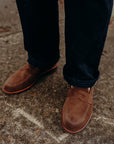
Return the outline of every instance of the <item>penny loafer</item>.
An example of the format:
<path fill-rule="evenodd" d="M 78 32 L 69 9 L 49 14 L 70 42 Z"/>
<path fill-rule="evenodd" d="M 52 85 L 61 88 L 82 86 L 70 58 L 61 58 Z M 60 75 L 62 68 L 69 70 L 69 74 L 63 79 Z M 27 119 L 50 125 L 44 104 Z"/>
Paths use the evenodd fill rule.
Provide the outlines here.
<path fill-rule="evenodd" d="M 43 75 L 57 68 L 57 64 L 56 64 L 52 67 L 46 70 L 43 70 L 43 71 L 38 68 L 33 66 L 28 63 L 27 64 L 18 70 L 7 79 L 4 84 L 2 88 L 3 92 L 7 93 L 8 94 L 14 94 L 22 92 L 28 89 L 34 85 L 34 84 L 37 80 L 39 78 Z"/>
<path fill-rule="evenodd" d="M 64 104 L 62 112 L 61 121 L 62 119 L 62 125 L 65 130 L 70 133 L 75 133 L 79 132 L 84 129 L 87 125 L 89 121 L 91 118 L 92 113 L 93 109 L 93 87 L 89 88 L 85 88 L 71 87 L 68 92 L 67 97 Z"/>

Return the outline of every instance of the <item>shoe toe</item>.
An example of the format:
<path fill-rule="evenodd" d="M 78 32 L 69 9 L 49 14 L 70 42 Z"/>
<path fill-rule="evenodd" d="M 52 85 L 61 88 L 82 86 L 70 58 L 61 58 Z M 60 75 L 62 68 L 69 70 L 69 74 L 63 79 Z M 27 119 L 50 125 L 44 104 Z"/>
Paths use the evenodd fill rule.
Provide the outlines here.
<path fill-rule="evenodd" d="M 75 133 L 81 130 L 79 129 L 82 129 L 83 125 L 83 121 L 77 117 L 72 115 L 73 116 L 62 116 L 62 122 L 63 128 L 67 131 L 71 133 Z"/>
<path fill-rule="evenodd" d="M 13 92 L 17 90 L 17 89 L 14 83 L 12 83 L 12 80 L 11 82 L 9 77 L 4 84 L 2 88 L 2 90 L 6 93 Z"/>

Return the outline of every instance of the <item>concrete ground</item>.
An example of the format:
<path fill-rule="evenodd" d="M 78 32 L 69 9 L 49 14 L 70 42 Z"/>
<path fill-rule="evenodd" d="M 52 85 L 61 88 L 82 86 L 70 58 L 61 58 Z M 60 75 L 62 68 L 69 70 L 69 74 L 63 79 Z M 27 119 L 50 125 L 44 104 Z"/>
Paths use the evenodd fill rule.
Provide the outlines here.
<path fill-rule="evenodd" d="M 52 74 L 40 79 L 36 85 L 29 90 L 25 92 L 15 95 L 10 96 L 6 95 L 0 90 L 0 144 L 114 144 L 114 17 L 113 19 L 114 11 L 112 17 L 109 28 L 108 34 L 99 69 L 101 74 L 100 78 L 96 84 L 94 92 L 94 106 L 92 118 L 86 129 L 81 132 L 77 134 L 70 134 L 63 130 L 61 123 L 61 111 L 67 92 L 68 88 L 68 84 L 63 80 L 62 70 L 65 63 L 65 59 L 64 30 L 64 12 L 60 4 L 60 26 L 61 44 L 60 42 L 61 57 L 58 68 L 55 73 Z M 15 0 L 0 0 L 0 89 L 1 89 L 4 82 L 11 74 L 26 63 L 27 54 L 24 50 L 22 32 L 18 14 L 15 2 Z"/>

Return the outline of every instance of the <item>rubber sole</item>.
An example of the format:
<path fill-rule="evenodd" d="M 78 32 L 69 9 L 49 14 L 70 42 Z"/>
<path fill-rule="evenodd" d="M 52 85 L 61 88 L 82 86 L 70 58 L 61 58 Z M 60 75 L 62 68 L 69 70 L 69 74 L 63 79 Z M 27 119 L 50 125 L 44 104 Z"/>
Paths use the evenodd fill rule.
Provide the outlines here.
<path fill-rule="evenodd" d="M 11 92 L 5 90 L 3 86 L 2 91 L 7 94 L 11 94 L 9 95 L 13 94 L 17 94 L 20 93 L 29 89 L 35 84 L 38 79 L 37 78 L 34 82 L 25 88 L 17 91 Z M 58 64 L 57 62 L 52 68 L 44 72 L 40 75 L 40 77 L 50 72 L 51 71 L 56 69 Z"/>
<path fill-rule="evenodd" d="M 62 112 L 61 114 L 61 119 L 62 127 L 68 132 L 72 134 L 76 134 L 76 133 L 80 132 L 85 129 L 91 119 L 92 115 L 92 112 L 89 119 L 85 125 L 80 129 L 76 131 L 72 131 L 67 129 L 64 125 L 62 118 Z"/>

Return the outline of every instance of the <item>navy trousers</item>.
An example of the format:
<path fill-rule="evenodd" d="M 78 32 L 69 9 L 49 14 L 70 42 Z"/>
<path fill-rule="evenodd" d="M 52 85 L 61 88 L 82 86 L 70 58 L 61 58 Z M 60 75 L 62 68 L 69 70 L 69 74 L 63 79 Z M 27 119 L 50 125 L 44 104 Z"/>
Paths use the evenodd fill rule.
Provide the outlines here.
<path fill-rule="evenodd" d="M 71 85 L 84 88 L 91 87 L 95 84 L 99 77 L 100 73 L 98 69 L 102 52 L 103 50 L 108 28 L 109 23 L 111 15 L 113 4 L 113 0 L 64 0 L 65 4 L 65 34 L 66 56 L 66 63 L 63 69 L 63 74 L 66 81 Z M 60 56 L 59 49 L 59 35 L 58 4 L 58 0 L 16 0 L 20 16 L 23 31 L 24 41 L 24 46 L 28 53 L 28 62 L 32 65 L 38 67 L 42 69 L 46 69 L 54 65 L 58 61 Z"/>

